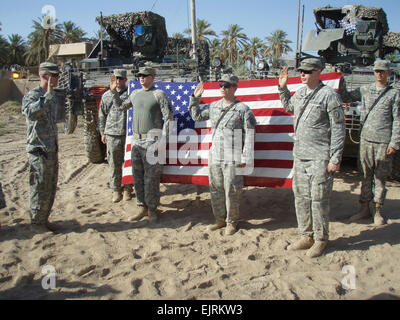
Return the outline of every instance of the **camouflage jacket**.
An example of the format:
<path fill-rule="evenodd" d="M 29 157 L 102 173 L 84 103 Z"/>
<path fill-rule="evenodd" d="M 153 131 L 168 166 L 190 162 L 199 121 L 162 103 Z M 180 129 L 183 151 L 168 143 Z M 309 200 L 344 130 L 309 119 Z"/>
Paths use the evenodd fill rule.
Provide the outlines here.
<path fill-rule="evenodd" d="M 371 111 L 370 109 L 375 101 L 380 95 L 384 89 L 379 89 L 374 82 L 373 84 L 363 86 L 353 91 L 347 91 L 345 85 L 340 87 L 339 92 L 342 98 L 343 102 L 350 102 L 361 101 L 361 112 L 360 121 L 362 125 L 361 138 L 370 142 L 385 143 L 398 151 L 400 147 L 400 94 L 398 90 L 393 88 L 385 93 Z"/>
<path fill-rule="evenodd" d="M 56 102 L 55 95 L 52 96 L 40 87 L 36 87 L 24 96 L 22 102 L 22 114 L 24 114 L 26 118 L 27 130 L 27 146 L 26 148 L 27 152 L 32 152 L 40 149 L 46 152 L 58 152 L 58 129 L 56 123 Z"/>
<path fill-rule="evenodd" d="M 332 164 L 337 164 L 341 162 L 345 138 L 345 118 L 339 95 L 330 86 L 323 86 L 315 95 L 308 104 L 304 112 L 299 120 L 298 119 L 301 110 L 307 99 L 312 93 L 307 93 L 307 86 L 302 87 L 291 97 L 289 90 L 278 86 L 281 102 L 286 111 L 294 114 L 294 124 L 299 123 L 295 129 L 295 141 L 293 153 L 296 158 L 304 160 L 329 160 Z"/>
<path fill-rule="evenodd" d="M 218 127 L 216 125 L 224 110 L 223 99 L 213 102 L 209 105 L 205 105 L 200 108 L 200 98 L 191 96 L 189 107 L 189 111 L 194 121 L 211 121 L 212 137 L 212 145 L 209 154 L 209 164 L 212 158 L 213 161 L 228 163 L 232 161 L 233 164 L 245 163 L 248 164 L 252 162 L 254 155 L 254 141 L 256 120 L 252 111 L 247 105 L 235 98 L 234 102 L 225 108 L 230 108 L 219 122 Z M 241 130 L 240 145 L 236 146 L 234 145 L 237 135 L 236 130 Z M 239 150 L 239 154 L 231 156 L 233 150 L 236 154 Z"/>
<path fill-rule="evenodd" d="M 113 102 L 113 96 L 112 92 L 108 89 L 102 96 L 99 108 L 99 126 L 101 135 L 107 135 L 124 136 L 126 133 L 126 112 L 120 112 L 117 108 Z M 118 92 L 120 100 L 125 101 L 128 97 L 128 92 L 126 87 L 123 91 Z"/>
<path fill-rule="evenodd" d="M 132 107 L 133 107 L 133 133 L 140 134 L 145 134 L 153 129 L 162 129 L 162 136 L 166 138 L 168 137 L 170 123 L 173 119 L 172 103 L 164 91 L 157 89 L 154 86 L 148 90 L 140 89 L 133 91 L 126 101 L 121 101 L 121 100 L 116 92 L 113 93 L 113 101 L 119 111 L 124 112 Z"/>

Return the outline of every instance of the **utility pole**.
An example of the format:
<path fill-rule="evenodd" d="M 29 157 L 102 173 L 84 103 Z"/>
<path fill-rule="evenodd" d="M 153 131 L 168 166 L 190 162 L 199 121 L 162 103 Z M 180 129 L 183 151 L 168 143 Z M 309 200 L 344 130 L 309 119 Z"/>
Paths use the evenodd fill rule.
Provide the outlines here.
<path fill-rule="evenodd" d="M 195 4 L 195 0 L 191 0 L 191 31 L 192 37 L 193 53 L 194 59 L 195 57 L 197 72 L 198 70 L 198 65 L 199 60 L 198 57 L 198 52 L 197 33 L 196 23 Z"/>

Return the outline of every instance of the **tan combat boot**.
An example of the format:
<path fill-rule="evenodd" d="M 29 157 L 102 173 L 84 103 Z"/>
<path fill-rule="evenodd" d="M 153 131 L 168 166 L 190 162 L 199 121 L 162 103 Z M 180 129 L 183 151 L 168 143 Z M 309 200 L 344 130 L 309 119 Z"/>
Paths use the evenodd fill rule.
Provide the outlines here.
<path fill-rule="evenodd" d="M 124 201 L 128 201 L 132 199 L 132 194 L 130 190 L 126 189 L 124 189 L 123 195 L 123 199 Z"/>
<path fill-rule="evenodd" d="M 361 206 L 359 212 L 356 214 L 350 217 L 348 221 L 349 223 L 357 221 L 365 218 L 370 217 L 369 201 L 366 202 L 361 202 Z"/>
<path fill-rule="evenodd" d="M 116 192 L 113 192 L 112 202 L 115 203 L 116 203 L 122 200 L 122 192 L 120 191 Z"/>
<path fill-rule="evenodd" d="M 313 246 L 314 242 L 313 238 L 309 236 L 303 235 L 302 235 L 300 239 L 294 243 L 288 246 L 287 249 L 288 250 L 292 251 L 297 250 L 303 250 L 311 248 Z"/>
<path fill-rule="evenodd" d="M 225 230 L 225 235 L 233 235 L 237 230 L 237 223 L 233 222 L 234 223 L 227 223 Z"/>
<path fill-rule="evenodd" d="M 159 217 L 158 218 L 158 213 L 156 209 L 150 210 L 149 208 L 148 214 L 149 218 L 149 222 L 153 223 L 157 222 Z"/>
<path fill-rule="evenodd" d="M 374 224 L 377 226 L 381 226 L 385 224 L 385 221 L 381 214 L 381 204 L 376 203 L 375 206 L 374 217 Z"/>
<path fill-rule="evenodd" d="M 140 210 L 138 214 L 130 219 L 130 221 L 138 221 L 144 217 L 148 215 L 148 208 L 144 206 L 140 206 Z"/>
<path fill-rule="evenodd" d="M 324 251 L 328 243 L 328 241 L 326 240 L 317 240 L 313 245 L 307 252 L 306 255 L 311 258 L 317 257 L 321 255 Z"/>
<path fill-rule="evenodd" d="M 221 221 L 217 222 L 217 223 L 210 226 L 208 228 L 209 231 L 214 231 L 218 229 L 220 229 L 226 226 L 226 222 L 224 221 Z"/>

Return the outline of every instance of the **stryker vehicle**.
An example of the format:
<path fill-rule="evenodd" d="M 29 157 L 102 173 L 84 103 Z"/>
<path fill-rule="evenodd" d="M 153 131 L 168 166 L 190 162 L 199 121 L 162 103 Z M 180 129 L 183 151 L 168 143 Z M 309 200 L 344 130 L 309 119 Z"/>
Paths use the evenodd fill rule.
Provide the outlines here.
<path fill-rule="evenodd" d="M 98 127 L 98 108 L 102 96 L 109 88 L 110 77 L 114 69 L 121 68 L 128 70 L 128 78 L 132 79 L 141 66 L 153 66 L 157 71 L 156 81 L 173 81 L 177 82 L 196 81 L 199 76 L 206 80 L 209 70 L 209 50 L 207 41 L 199 41 L 198 46 L 198 61 L 191 59 L 189 54 L 192 49 L 191 41 L 187 39 L 180 39 L 168 38 L 164 17 L 149 11 L 120 14 L 96 18 L 97 22 L 104 27 L 111 39 L 107 41 L 99 41 L 87 58 L 81 61 L 78 69 L 74 69 L 71 63 L 66 63 L 59 78 L 59 88 L 63 89 L 65 96 L 65 107 L 66 111 L 65 124 L 65 132 L 69 134 L 73 133 L 77 124 L 77 116 L 82 114 L 84 122 L 84 140 L 86 152 L 89 161 L 93 163 L 104 162 L 106 149 L 101 142 Z"/>
<path fill-rule="evenodd" d="M 387 54 L 395 53 L 400 47 L 400 33 L 390 32 L 384 10 L 379 7 L 367 7 L 359 5 L 349 5 L 342 7 L 326 7 L 314 9 L 317 30 L 309 31 L 305 37 L 303 51 L 318 51 L 318 55 L 324 60 L 326 67 L 325 72 L 331 72 L 340 69 L 344 76 L 348 90 L 353 90 L 363 85 L 375 82 L 373 63 L 378 58 L 384 59 Z M 355 103 L 345 107 L 346 121 L 346 140 L 344 156 L 358 158 L 359 139 L 360 137 L 359 104 Z M 397 152 L 394 159 L 392 175 L 396 180 L 400 180 L 400 153 Z M 393 67 L 391 81 L 392 85 L 400 88 L 399 75 L 396 63 Z M 302 52 L 300 58 L 310 56 Z"/>

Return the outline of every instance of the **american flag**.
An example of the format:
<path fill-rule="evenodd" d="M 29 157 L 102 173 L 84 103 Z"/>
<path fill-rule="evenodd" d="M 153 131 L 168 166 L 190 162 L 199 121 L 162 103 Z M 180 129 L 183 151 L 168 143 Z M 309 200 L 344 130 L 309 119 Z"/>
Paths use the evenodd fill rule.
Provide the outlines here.
<path fill-rule="evenodd" d="M 245 186 L 256 186 L 282 188 L 291 188 L 292 178 L 294 132 L 293 127 L 293 115 L 286 112 L 281 104 L 278 91 L 278 79 L 267 79 L 263 80 L 256 80 L 240 81 L 235 96 L 251 108 L 257 120 L 255 140 L 254 169 L 251 175 L 245 176 Z M 208 170 L 207 166 L 208 152 L 211 145 L 211 130 L 209 121 L 193 122 L 188 109 L 190 97 L 197 85 L 197 82 L 154 82 L 155 86 L 165 91 L 171 100 L 178 133 L 178 143 L 168 147 L 178 149 L 178 159 L 167 159 L 167 163 L 163 168 L 162 182 L 188 184 L 208 185 Z M 131 160 L 132 124 L 133 108 L 127 111 L 127 133 L 125 159 L 122 184 L 133 184 Z M 218 82 L 209 82 L 204 84 L 205 91 L 202 96 L 201 103 L 208 104 L 221 98 Z M 321 79 L 325 84 L 337 89 L 341 75 L 337 73 L 321 74 Z M 288 87 L 292 94 L 303 85 L 299 77 L 289 78 Z M 139 81 L 130 81 L 129 92 L 141 88 Z M 186 140 L 197 146 L 196 151 L 189 150 L 185 145 Z M 196 132 L 198 135 L 182 134 L 186 132 Z M 187 159 L 199 159 L 197 164 Z"/>

